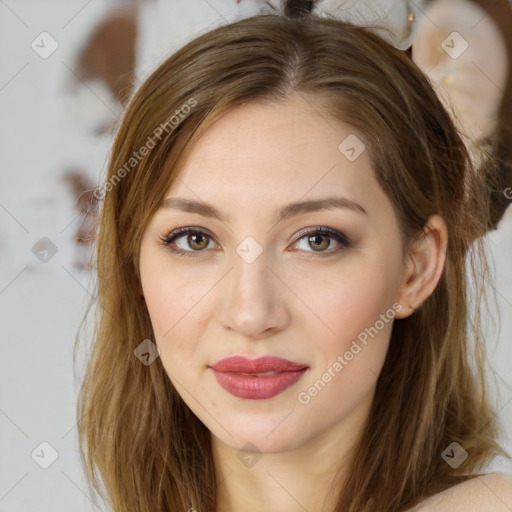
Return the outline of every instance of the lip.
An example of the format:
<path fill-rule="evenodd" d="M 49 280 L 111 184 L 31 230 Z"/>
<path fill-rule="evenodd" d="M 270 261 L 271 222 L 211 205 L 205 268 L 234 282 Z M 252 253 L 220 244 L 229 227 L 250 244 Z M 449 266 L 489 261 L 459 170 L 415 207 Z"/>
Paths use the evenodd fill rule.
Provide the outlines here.
<path fill-rule="evenodd" d="M 299 380 L 310 367 L 306 365 L 273 356 L 266 356 L 255 359 L 251 359 L 241 356 L 233 356 L 221 360 L 210 366 L 219 384 L 227 391 L 236 397 L 248 399 L 265 399 L 274 397 L 293 385 Z M 254 375 L 268 372 L 276 372 L 272 375 L 264 376 Z"/>

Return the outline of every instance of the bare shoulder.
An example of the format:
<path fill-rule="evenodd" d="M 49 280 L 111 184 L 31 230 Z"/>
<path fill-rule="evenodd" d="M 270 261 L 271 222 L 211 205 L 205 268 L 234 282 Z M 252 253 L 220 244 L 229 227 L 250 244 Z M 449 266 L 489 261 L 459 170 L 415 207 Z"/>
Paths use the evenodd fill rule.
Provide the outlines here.
<path fill-rule="evenodd" d="M 512 474 L 506 473 L 490 473 L 485 475 L 477 477 L 452 487 L 440 493 L 430 497 L 409 512 L 512 512 Z"/>

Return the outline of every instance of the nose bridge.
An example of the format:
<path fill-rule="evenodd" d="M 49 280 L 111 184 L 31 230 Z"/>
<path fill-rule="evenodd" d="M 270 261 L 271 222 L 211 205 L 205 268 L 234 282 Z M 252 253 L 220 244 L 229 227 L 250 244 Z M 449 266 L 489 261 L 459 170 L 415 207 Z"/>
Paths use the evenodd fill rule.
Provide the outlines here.
<path fill-rule="evenodd" d="M 242 335 L 248 337 L 255 337 L 266 331 L 284 327 L 287 317 L 281 294 L 279 294 L 277 288 L 279 284 L 267 267 L 269 258 L 261 246 L 258 247 L 249 239 L 246 243 L 242 242 L 231 255 L 231 264 L 232 270 L 227 278 L 222 301 L 222 311 L 221 320 L 225 327 L 237 331 Z"/>

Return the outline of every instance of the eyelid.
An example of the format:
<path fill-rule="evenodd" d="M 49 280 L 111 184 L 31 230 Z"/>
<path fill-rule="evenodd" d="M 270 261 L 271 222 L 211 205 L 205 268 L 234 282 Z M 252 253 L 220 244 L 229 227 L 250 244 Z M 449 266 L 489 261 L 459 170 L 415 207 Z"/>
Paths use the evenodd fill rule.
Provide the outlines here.
<path fill-rule="evenodd" d="M 160 238 L 161 242 L 160 243 L 171 250 L 173 252 L 182 255 L 191 256 L 197 253 L 205 252 L 205 250 L 199 251 L 187 250 L 183 250 L 179 248 L 172 248 L 170 245 L 178 239 L 186 235 L 191 234 L 199 234 L 204 235 L 219 245 L 216 241 L 214 236 L 207 229 L 193 226 L 185 226 L 183 227 L 179 227 L 169 232 L 167 235 Z"/>
<path fill-rule="evenodd" d="M 326 235 L 336 240 L 339 245 L 328 251 L 304 251 L 311 254 L 316 254 L 320 256 L 325 255 L 325 256 L 337 253 L 344 248 L 350 247 L 353 244 L 345 234 L 327 226 L 314 226 L 305 228 L 296 233 L 293 241 L 291 245 L 295 245 L 306 236 L 317 234 Z M 186 256 L 192 256 L 204 252 L 208 252 L 205 249 L 201 250 L 183 250 L 179 248 L 170 248 L 172 243 L 183 236 L 190 234 L 200 234 L 206 236 L 219 245 L 214 236 L 207 229 L 194 226 L 187 226 L 174 229 L 165 236 L 161 237 L 161 244 L 168 248 L 174 253 Z"/>
<path fill-rule="evenodd" d="M 314 234 L 319 233 L 327 235 L 337 240 L 341 244 L 348 246 L 351 245 L 351 242 L 347 236 L 343 233 L 333 229 L 326 226 L 318 226 L 312 227 L 305 228 L 299 231 L 296 235 L 293 244 L 297 242 L 305 236 Z"/>

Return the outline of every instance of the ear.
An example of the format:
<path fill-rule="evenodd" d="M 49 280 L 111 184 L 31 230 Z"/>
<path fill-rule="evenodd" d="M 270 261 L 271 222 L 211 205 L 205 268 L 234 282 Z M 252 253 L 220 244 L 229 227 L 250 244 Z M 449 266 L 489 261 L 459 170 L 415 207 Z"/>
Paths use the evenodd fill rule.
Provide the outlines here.
<path fill-rule="evenodd" d="M 398 300 L 403 306 L 402 310 L 396 313 L 396 318 L 405 318 L 411 315 L 435 290 L 443 273 L 446 256 L 448 237 L 446 223 L 440 215 L 435 214 L 428 219 L 422 235 L 419 240 L 415 241 L 412 250 L 412 254 L 408 257 L 405 267 L 404 276 Z"/>

